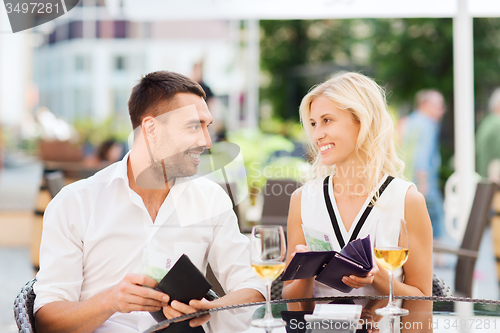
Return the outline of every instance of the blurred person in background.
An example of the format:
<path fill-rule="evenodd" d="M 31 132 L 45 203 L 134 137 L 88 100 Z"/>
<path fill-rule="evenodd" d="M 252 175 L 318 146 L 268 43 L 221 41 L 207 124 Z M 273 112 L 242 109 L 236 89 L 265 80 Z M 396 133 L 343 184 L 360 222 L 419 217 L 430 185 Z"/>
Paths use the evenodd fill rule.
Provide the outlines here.
<path fill-rule="evenodd" d="M 439 185 L 439 170 L 441 166 L 441 160 L 439 140 L 440 127 L 440 123 L 446 111 L 446 106 L 443 96 L 439 91 L 431 89 L 424 89 L 416 93 L 415 100 L 415 110 L 408 116 L 402 119 L 400 123 L 400 131 L 401 147 L 406 165 L 405 170 L 405 175 L 409 180 L 414 182 L 419 190 L 425 197 L 427 207 L 433 228 L 433 235 L 434 239 L 442 239 L 444 236 L 444 218 L 443 197 Z"/>
<path fill-rule="evenodd" d="M 103 142 L 100 146 L 97 152 L 97 155 L 100 161 L 106 162 L 110 164 L 116 162 L 120 160 L 125 156 L 126 152 L 124 145 L 120 142 L 112 138 Z"/>
<path fill-rule="evenodd" d="M 212 91 L 208 85 L 204 82 L 203 75 L 203 61 L 199 61 L 193 65 L 193 69 L 192 78 L 195 81 L 201 86 L 204 91 L 206 95 L 206 100 L 207 104 L 210 104 L 214 95 Z"/>
<path fill-rule="evenodd" d="M 482 176 L 496 182 L 500 182 L 500 88 L 497 88 L 490 97 L 489 104 L 489 113 L 481 122 L 477 130 L 476 138 L 477 172 Z"/>
<path fill-rule="evenodd" d="M 127 150 L 124 143 L 120 142 L 113 138 L 109 138 L 100 144 L 97 148 L 96 153 L 92 152 L 84 158 L 84 165 L 88 167 L 95 168 L 102 168 L 121 160 L 126 154 Z"/>
<path fill-rule="evenodd" d="M 208 129 L 211 135 L 215 142 L 227 141 L 226 134 L 226 130 L 223 123 L 222 118 L 221 109 L 217 102 L 217 100 L 213 92 L 204 79 L 203 69 L 204 65 L 204 61 L 200 60 L 193 65 L 193 68 L 191 78 L 201 86 L 204 91 L 206 95 L 206 102 L 208 107 L 212 114 L 213 120 L 212 126 Z"/>

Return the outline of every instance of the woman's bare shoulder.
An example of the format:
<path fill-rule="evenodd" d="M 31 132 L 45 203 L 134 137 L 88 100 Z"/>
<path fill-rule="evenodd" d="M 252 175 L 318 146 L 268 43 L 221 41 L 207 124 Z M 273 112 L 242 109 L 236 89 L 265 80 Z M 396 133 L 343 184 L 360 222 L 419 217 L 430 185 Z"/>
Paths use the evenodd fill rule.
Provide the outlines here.
<path fill-rule="evenodd" d="M 295 190 L 292 194 L 291 197 L 293 198 L 300 199 L 301 197 L 304 186 L 301 186 Z"/>
<path fill-rule="evenodd" d="M 409 227 L 413 226 L 417 227 L 419 233 L 424 233 L 428 230 L 432 230 L 431 224 L 424 196 L 419 192 L 415 186 L 410 186 L 406 194 L 405 201 L 405 219 Z"/>
<path fill-rule="evenodd" d="M 417 190 L 416 186 L 413 185 L 408 188 L 405 198 L 405 210 L 418 207 L 422 208 L 422 205 L 425 209 L 425 198 L 422 193 L 421 193 Z"/>

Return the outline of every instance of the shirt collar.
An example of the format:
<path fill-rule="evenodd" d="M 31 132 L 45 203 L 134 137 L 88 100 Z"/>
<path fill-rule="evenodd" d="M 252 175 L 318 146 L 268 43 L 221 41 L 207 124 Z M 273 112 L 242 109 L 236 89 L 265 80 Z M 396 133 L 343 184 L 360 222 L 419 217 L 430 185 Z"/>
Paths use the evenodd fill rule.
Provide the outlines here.
<path fill-rule="evenodd" d="M 114 181 L 116 179 L 121 179 L 126 182 L 127 186 L 129 186 L 129 182 L 127 174 L 127 164 L 130 153 L 130 151 L 128 151 L 124 157 L 123 156 L 122 160 L 117 162 L 116 165 L 114 172 L 111 175 L 111 177 L 109 181 L 110 182 Z"/>

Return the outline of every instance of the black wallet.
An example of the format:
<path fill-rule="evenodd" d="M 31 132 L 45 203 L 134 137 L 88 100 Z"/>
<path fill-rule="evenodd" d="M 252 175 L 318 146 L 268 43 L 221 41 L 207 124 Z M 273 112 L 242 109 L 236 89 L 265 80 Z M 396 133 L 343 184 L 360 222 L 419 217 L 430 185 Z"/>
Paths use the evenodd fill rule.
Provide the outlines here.
<path fill-rule="evenodd" d="M 348 286 L 342 282 L 343 276 L 355 275 L 356 276 L 366 276 L 369 271 L 373 268 L 371 243 L 369 234 L 366 238 L 361 239 L 357 239 L 348 243 L 340 252 L 332 251 L 304 252 L 296 253 L 281 278 L 282 281 L 310 278 L 316 276 L 316 281 L 346 293 L 350 292 L 353 288 Z"/>
<path fill-rule="evenodd" d="M 158 290 L 167 294 L 170 296 L 170 301 L 175 300 L 187 304 L 193 299 L 201 300 L 211 288 L 211 284 L 199 270 L 190 260 L 187 255 L 183 254 L 154 289 Z M 158 322 L 168 319 L 164 315 L 162 310 L 155 312 L 150 312 L 154 319 Z"/>

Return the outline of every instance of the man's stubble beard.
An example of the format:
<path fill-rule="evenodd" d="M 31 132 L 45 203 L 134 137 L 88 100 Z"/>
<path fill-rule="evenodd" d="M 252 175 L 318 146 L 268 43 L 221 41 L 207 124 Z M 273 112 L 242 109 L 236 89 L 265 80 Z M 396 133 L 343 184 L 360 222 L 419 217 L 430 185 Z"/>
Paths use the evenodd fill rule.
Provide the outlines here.
<path fill-rule="evenodd" d="M 151 165 L 152 172 L 155 179 L 160 182 L 165 183 L 170 180 L 177 178 L 189 177 L 195 175 L 197 171 L 196 166 L 192 171 L 188 166 L 189 161 L 185 162 L 183 161 L 184 153 L 179 153 L 180 156 L 172 156 L 172 157 L 163 159 L 163 164 L 162 160 L 158 160 L 154 161 Z"/>

